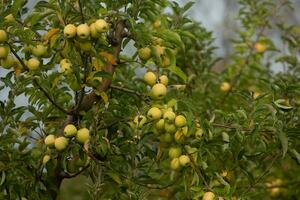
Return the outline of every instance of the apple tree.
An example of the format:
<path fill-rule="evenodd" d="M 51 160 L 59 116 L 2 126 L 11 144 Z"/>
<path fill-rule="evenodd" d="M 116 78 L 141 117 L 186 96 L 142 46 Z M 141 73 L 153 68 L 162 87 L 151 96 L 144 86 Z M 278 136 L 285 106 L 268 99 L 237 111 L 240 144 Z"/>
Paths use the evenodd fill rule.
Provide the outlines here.
<path fill-rule="evenodd" d="M 232 41 L 232 53 L 222 71 L 214 69 L 221 59 L 214 54 L 213 35 L 202 26 L 188 17 L 187 12 L 193 5 L 193 1 L 181 6 L 174 1 L 164 0 L 53 0 L 37 2 L 33 9 L 29 9 L 25 0 L 3 1 L 0 7 L 0 39 L 1 79 L 0 91 L 5 97 L 0 100 L 0 192 L 1 199 L 67 199 L 59 192 L 65 180 L 81 176 L 86 177 L 88 184 L 89 199 L 201 199 L 205 200 L 220 199 L 296 199 L 300 194 L 298 188 L 300 178 L 299 169 L 300 160 L 299 147 L 299 100 L 300 76 L 298 54 L 300 39 L 299 27 L 286 22 L 283 12 L 292 12 L 293 5 L 287 0 L 241 0 L 238 16 L 240 27 Z M 268 37 L 269 32 L 279 33 L 277 38 Z M 284 67 L 280 72 L 273 71 L 275 65 Z"/>

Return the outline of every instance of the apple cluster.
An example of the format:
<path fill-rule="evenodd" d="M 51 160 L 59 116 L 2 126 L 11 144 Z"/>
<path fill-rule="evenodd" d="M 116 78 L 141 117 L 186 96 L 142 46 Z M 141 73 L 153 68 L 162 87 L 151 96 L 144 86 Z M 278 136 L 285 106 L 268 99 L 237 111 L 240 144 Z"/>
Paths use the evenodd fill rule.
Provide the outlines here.
<path fill-rule="evenodd" d="M 56 136 L 52 134 L 49 135 L 45 137 L 44 142 L 45 145 L 50 148 L 54 147 L 58 152 L 65 150 L 69 144 L 69 142 L 74 141 L 80 144 L 84 144 L 89 141 L 90 137 L 89 129 L 85 128 L 82 128 L 78 130 L 77 129 L 73 124 L 69 124 L 65 126 L 64 131 L 64 135 L 62 136 Z M 43 163 L 45 164 L 50 160 L 50 156 L 49 155 L 45 155 L 43 159 Z"/>

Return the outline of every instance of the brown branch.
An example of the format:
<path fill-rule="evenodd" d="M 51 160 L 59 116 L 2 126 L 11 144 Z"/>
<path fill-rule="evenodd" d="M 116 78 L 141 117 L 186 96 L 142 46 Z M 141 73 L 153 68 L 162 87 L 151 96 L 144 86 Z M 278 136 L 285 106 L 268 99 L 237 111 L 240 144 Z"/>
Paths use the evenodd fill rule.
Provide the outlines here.
<path fill-rule="evenodd" d="M 66 173 L 62 174 L 62 177 L 65 178 L 73 178 L 77 176 L 86 170 L 90 165 L 91 164 L 87 164 L 87 165 L 82 168 L 82 169 L 77 172 L 73 174 Z"/>
<path fill-rule="evenodd" d="M 134 90 L 133 90 L 119 86 L 115 85 L 110 85 L 110 88 L 118 90 L 124 92 L 132 94 L 142 99 L 142 100 L 146 100 L 147 98 L 146 96 Z"/>

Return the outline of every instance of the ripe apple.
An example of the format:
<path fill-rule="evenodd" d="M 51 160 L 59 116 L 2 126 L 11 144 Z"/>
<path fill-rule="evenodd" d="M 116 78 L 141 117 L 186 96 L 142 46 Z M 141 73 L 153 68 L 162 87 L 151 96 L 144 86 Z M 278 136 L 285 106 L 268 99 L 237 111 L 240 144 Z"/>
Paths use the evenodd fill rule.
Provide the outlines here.
<path fill-rule="evenodd" d="M 44 140 L 45 145 L 49 146 L 53 146 L 55 142 L 55 136 L 52 134 L 51 134 L 47 136 Z"/>
<path fill-rule="evenodd" d="M 90 27 L 86 24 L 80 24 L 77 28 L 77 34 L 79 37 L 79 38 L 83 39 L 87 39 L 90 35 Z"/>
<path fill-rule="evenodd" d="M 145 47 L 138 50 L 139 59 L 140 58 L 142 60 L 146 60 L 150 59 L 151 55 L 151 49 L 149 47 Z"/>
<path fill-rule="evenodd" d="M 34 56 L 38 57 L 42 57 L 46 55 L 47 51 L 47 47 L 41 44 L 39 44 L 34 47 L 32 47 L 31 51 Z"/>
<path fill-rule="evenodd" d="M 72 66 L 71 61 L 68 59 L 62 59 L 60 62 L 60 71 L 61 73 L 65 72 L 69 72 L 73 70 L 71 68 Z"/>
<path fill-rule="evenodd" d="M 152 107 L 149 111 L 148 110 L 147 117 L 153 120 L 157 120 L 161 118 L 162 114 L 161 110 L 160 109 L 156 107 Z"/>
<path fill-rule="evenodd" d="M 171 147 L 169 150 L 169 157 L 173 159 L 174 158 L 178 158 L 181 154 L 182 153 L 180 148 L 176 147 Z"/>
<path fill-rule="evenodd" d="M 35 58 L 32 58 L 27 61 L 27 65 L 28 69 L 32 71 L 32 70 L 36 70 L 39 69 L 40 65 L 40 61 L 39 60 Z"/>
<path fill-rule="evenodd" d="M 0 59 L 6 58 L 8 56 L 9 52 L 9 48 L 6 46 L 0 46 Z"/>
<path fill-rule="evenodd" d="M 166 67 L 165 68 L 169 66 L 170 66 L 171 62 L 169 58 L 167 56 L 163 56 L 162 61 L 162 67 Z"/>
<path fill-rule="evenodd" d="M 45 164 L 50 160 L 50 156 L 49 155 L 45 155 L 43 158 L 43 162 L 42 160 L 43 165 L 47 165 Z"/>
<path fill-rule="evenodd" d="M 99 32 L 97 31 L 95 23 L 91 23 L 93 24 L 90 24 L 91 37 L 94 38 L 99 38 L 101 36 Z"/>
<path fill-rule="evenodd" d="M 178 158 L 174 158 L 174 160 L 173 158 L 170 164 L 171 169 L 176 170 L 178 170 L 180 167 L 180 163 Z"/>
<path fill-rule="evenodd" d="M 189 136 L 188 133 L 188 128 L 189 127 L 185 126 L 180 129 L 178 130 L 182 132 L 184 136 L 188 137 Z"/>
<path fill-rule="evenodd" d="M 78 130 L 77 133 L 76 138 L 78 142 L 83 144 L 84 143 L 90 139 L 90 137 L 89 130 L 86 128 L 82 128 Z"/>
<path fill-rule="evenodd" d="M 261 42 L 257 42 L 254 46 L 255 50 L 259 53 L 262 53 L 266 51 L 267 47 L 267 45 Z"/>
<path fill-rule="evenodd" d="M 164 130 L 164 126 L 165 124 L 164 119 L 160 119 L 155 125 L 156 129 L 159 131 L 160 131 Z"/>
<path fill-rule="evenodd" d="M 67 38 L 72 38 L 76 36 L 77 30 L 76 26 L 72 24 L 69 24 L 65 26 L 64 31 L 64 36 Z"/>
<path fill-rule="evenodd" d="M 179 131 L 176 132 L 174 136 L 175 141 L 179 143 L 182 143 L 184 140 L 184 136 L 183 132 L 179 130 Z"/>
<path fill-rule="evenodd" d="M 138 127 L 142 127 L 147 121 L 147 118 L 146 117 L 142 115 L 139 115 L 134 118 L 134 122 Z"/>
<path fill-rule="evenodd" d="M 157 37 L 153 37 L 151 42 L 152 42 L 153 45 L 161 45 L 163 41 L 163 39 Z"/>
<path fill-rule="evenodd" d="M 177 115 L 179 116 L 176 116 L 175 121 L 175 125 L 178 127 L 182 127 L 186 125 L 187 123 L 185 116 L 181 115 Z"/>
<path fill-rule="evenodd" d="M 166 96 L 167 90 L 166 86 L 160 83 L 156 84 L 152 87 L 151 94 L 154 99 L 162 99 Z"/>
<path fill-rule="evenodd" d="M 176 126 L 173 124 L 165 123 L 165 127 L 164 127 L 166 132 L 169 133 L 175 133 L 176 131 Z"/>
<path fill-rule="evenodd" d="M 15 64 L 15 60 L 13 56 L 9 55 L 5 58 L 6 59 L 1 60 L 1 66 L 6 69 L 10 69 Z"/>
<path fill-rule="evenodd" d="M 156 83 L 157 78 L 155 74 L 152 72 L 149 72 L 145 73 L 145 74 L 143 78 L 146 83 L 151 86 L 155 85 Z"/>
<path fill-rule="evenodd" d="M 202 198 L 202 200 L 214 200 L 215 196 L 213 192 L 205 192 Z"/>
<path fill-rule="evenodd" d="M 102 33 L 107 32 L 109 28 L 108 24 L 105 20 L 101 19 L 98 19 L 95 23 L 95 27 L 97 31 L 97 32 Z"/>
<path fill-rule="evenodd" d="M 220 90 L 224 92 L 226 92 L 230 91 L 231 87 L 230 83 L 226 82 L 223 82 L 220 87 Z"/>
<path fill-rule="evenodd" d="M 181 166 L 184 166 L 190 162 L 190 158 L 186 155 L 181 155 L 179 158 L 179 162 Z"/>
<path fill-rule="evenodd" d="M 158 57 L 159 55 L 159 57 L 163 55 L 165 51 L 165 47 L 159 46 L 161 45 L 158 45 L 154 46 L 155 51 L 157 55 Z"/>
<path fill-rule="evenodd" d="M 176 114 L 171 110 L 167 110 L 164 114 L 163 117 L 166 121 L 170 123 L 174 122 L 175 118 L 176 118 Z"/>
<path fill-rule="evenodd" d="M 77 133 L 77 129 L 73 124 L 69 124 L 65 126 L 64 131 L 64 135 L 67 137 L 71 137 L 76 135 Z"/>
<path fill-rule="evenodd" d="M 163 75 L 159 77 L 159 82 L 165 85 L 166 87 L 168 84 L 168 77 L 165 75 Z"/>
<path fill-rule="evenodd" d="M 0 29 L 0 43 L 6 42 L 8 39 L 8 37 L 6 31 Z"/>
<path fill-rule="evenodd" d="M 56 149 L 56 150 L 61 151 L 65 149 L 67 147 L 68 143 L 68 139 L 62 136 L 57 138 L 56 137 L 54 144 L 54 145 Z"/>

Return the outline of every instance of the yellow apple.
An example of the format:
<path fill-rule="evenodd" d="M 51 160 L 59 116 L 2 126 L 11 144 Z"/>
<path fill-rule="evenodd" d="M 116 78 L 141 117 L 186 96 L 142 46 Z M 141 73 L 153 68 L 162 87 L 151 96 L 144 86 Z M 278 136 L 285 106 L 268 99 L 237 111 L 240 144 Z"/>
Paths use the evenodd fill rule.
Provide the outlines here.
<path fill-rule="evenodd" d="M 0 43 L 7 42 L 8 38 L 6 31 L 0 29 Z"/>
<path fill-rule="evenodd" d="M 257 99 L 260 95 L 260 93 L 258 92 L 254 92 L 253 95 L 253 99 Z"/>
<path fill-rule="evenodd" d="M 151 55 L 151 49 L 149 47 L 145 47 L 138 50 L 139 59 L 140 58 L 142 60 L 146 60 L 150 59 Z"/>
<path fill-rule="evenodd" d="M 163 39 L 157 37 L 153 37 L 152 40 L 152 44 L 155 45 L 161 45 L 163 41 Z"/>
<path fill-rule="evenodd" d="M 174 136 L 175 141 L 179 143 L 182 143 L 184 140 L 184 136 L 183 132 L 179 130 L 179 131 L 176 132 Z"/>
<path fill-rule="evenodd" d="M 200 139 L 202 137 L 203 133 L 203 129 L 199 128 L 196 128 L 195 137 L 196 139 Z"/>
<path fill-rule="evenodd" d="M 15 60 L 13 56 L 9 55 L 5 58 L 6 59 L 1 60 L 1 66 L 6 69 L 10 69 L 15 64 Z"/>
<path fill-rule="evenodd" d="M 186 155 L 181 155 L 179 158 L 179 162 L 181 166 L 184 166 L 190 162 L 190 158 Z"/>
<path fill-rule="evenodd" d="M 164 119 L 160 119 L 155 125 L 156 129 L 159 131 L 163 131 L 164 129 L 165 124 Z"/>
<path fill-rule="evenodd" d="M 176 170 L 178 170 L 180 167 L 180 163 L 178 158 L 174 158 L 174 160 L 173 158 L 170 164 L 171 169 Z"/>
<path fill-rule="evenodd" d="M 161 45 L 158 45 L 154 46 L 155 51 L 157 55 L 158 57 L 159 55 L 159 57 L 163 55 L 165 51 L 165 47 L 159 46 Z"/>
<path fill-rule="evenodd" d="M 80 143 L 84 143 L 90 139 L 90 137 L 89 130 L 86 128 L 82 128 L 77 131 L 76 140 Z"/>
<path fill-rule="evenodd" d="M 255 50 L 259 53 L 262 53 L 266 51 L 267 47 L 267 45 L 261 42 L 257 42 L 254 46 Z"/>
<path fill-rule="evenodd" d="M 220 90 L 224 92 L 227 92 L 231 90 L 231 86 L 230 83 L 226 82 L 223 82 L 220 87 Z"/>
<path fill-rule="evenodd" d="M 152 72 L 149 72 L 145 73 L 145 74 L 143 78 L 146 83 L 147 84 L 151 86 L 155 85 L 156 83 L 157 78 L 155 74 Z"/>
<path fill-rule="evenodd" d="M 173 159 L 173 158 L 177 158 L 180 157 L 181 153 L 182 153 L 180 148 L 176 147 L 171 147 L 169 150 L 169 157 Z"/>
<path fill-rule="evenodd" d="M 175 133 L 176 131 L 176 126 L 173 124 L 165 123 L 165 127 L 164 128 L 167 133 Z"/>
<path fill-rule="evenodd" d="M 165 85 L 166 87 L 168 84 L 168 77 L 165 75 L 163 75 L 159 77 L 159 82 Z"/>
<path fill-rule="evenodd" d="M 138 127 L 142 127 L 147 121 L 147 118 L 146 117 L 142 115 L 139 115 L 134 118 L 134 122 Z"/>
<path fill-rule="evenodd" d="M 107 32 L 109 28 L 108 24 L 105 20 L 101 19 L 98 19 L 95 23 L 95 27 L 97 31 L 97 32 L 102 33 Z"/>
<path fill-rule="evenodd" d="M 27 65 L 28 69 L 32 71 L 35 70 L 39 69 L 40 65 L 40 61 L 39 60 L 35 58 L 32 58 L 27 61 Z"/>
<path fill-rule="evenodd" d="M 202 200 L 214 200 L 215 196 L 213 192 L 205 192 L 202 198 Z"/>
<path fill-rule="evenodd" d="M 0 46 L 0 59 L 6 58 L 8 56 L 9 52 L 9 48 L 6 46 Z"/>
<path fill-rule="evenodd" d="M 176 114 L 171 110 L 167 110 L 164 114 L 163 117 L 166 121 L 170 123 L 173 122 L 174 122 L 175 118 L 176 118 Z"/>
<path fill-rule="evenodd" d="M 77 29 L 77 34 L 79 38 L 84 39 L 88 39 L 88 38 L 90 35 L 90 27 L 86 24 L 81 24 L 77 27 L 76 31 Z"/>
<path fill-rule="evenodd" d="M 53 146 L 55 142 L 55 136 L 51 134 L 47 136 L 46 137 L 44 140 L 45 145 L 49 146 Z"/>
<path fill-rule="evenodd" d="M 72 66 L 71 61 L 68 59 L 62 59 L 60 62 L 60 71 L 61 73 L 65 72 L 69 72 L 73 70 L 71 68 Z"/>
<path fill-rule="evenodd" d="M 14 14 L 10 14 L 6 16 L 4 17 L 6 18 L 4 18 L 6 22 L 11 22 L 15 21 L 15 19 L 13 15 Z"/>
<path fill-rule="evenodd" d="M 90 24 L 91 37 L 94 38 L 99 38 L 101 36 L 99 32 L 97 31 L 95 23 L 91 23 L 93 24 Z"/>
<path fill-rule="evenodd" d="M 49 155 L 45 155 L 43 158 L 43 162 L 42 160 L 43 165 L 47 165 L 45 164 L 50 160 L 50 156 Z"/>
<path fill-rule="evenodd" d="M 162 99 L 166 96 L 167 90 L 166 86 L 160 83 L 156 84 L 152 87 L 151 94 L 154 99 Z"/>
<path fill-rule="evenodd" d="M 149 111 L 148 110 L 147 117 L 153 120 L 157 120 L 161 118 L 162 114 L 161 110 L 160 109 L 156 107 L 152 107 Z"/>
<path fill-rule="evenodd" d="M 72 24 L 69 24 L 65 26 L 64 31 L 64 36 L 67 38 L 72 38 L 76 36 L 77 30 L 76 26 Z"/>
<path fill-rule="evenodd" d="M 71 137 L 76 135 L 77 133 L 77 129 L 73 124 L 69 124 L 65 126 L 64 131 L 64 135 L 67 137 Z"/>
<path fill-rule="evenodd" d="M 177 115 L 179 116 L 176 116 L 175 121 L 175 125 L 178 127 L 182 127 L 186 125 L 187 123 L 185 116 L 181 115 Z"/>
<path fill-rule="evenodd" d="M 163 56 L 162 61 L 162 67 L 166 68 L 166 67 L 170 66 L 171 62 L 169 58 L 167 56 Z"/>
<path fill-rule="evenodd" d="M 34 47 L 32 47 L 31 51 L 34 56 L 38 57 L 42 57 L 46 55 L 47 51 L 47 47 L 41 44 L 39 44 Z"/>
<path fill-rule="evenodd" d="M 56 149 L 56 150 L 61 151 L 65 149 L 68 145 L 68 139 L 62 136 L 57 138 L 56 137 L 54 144 L 54 145 Z"/>

